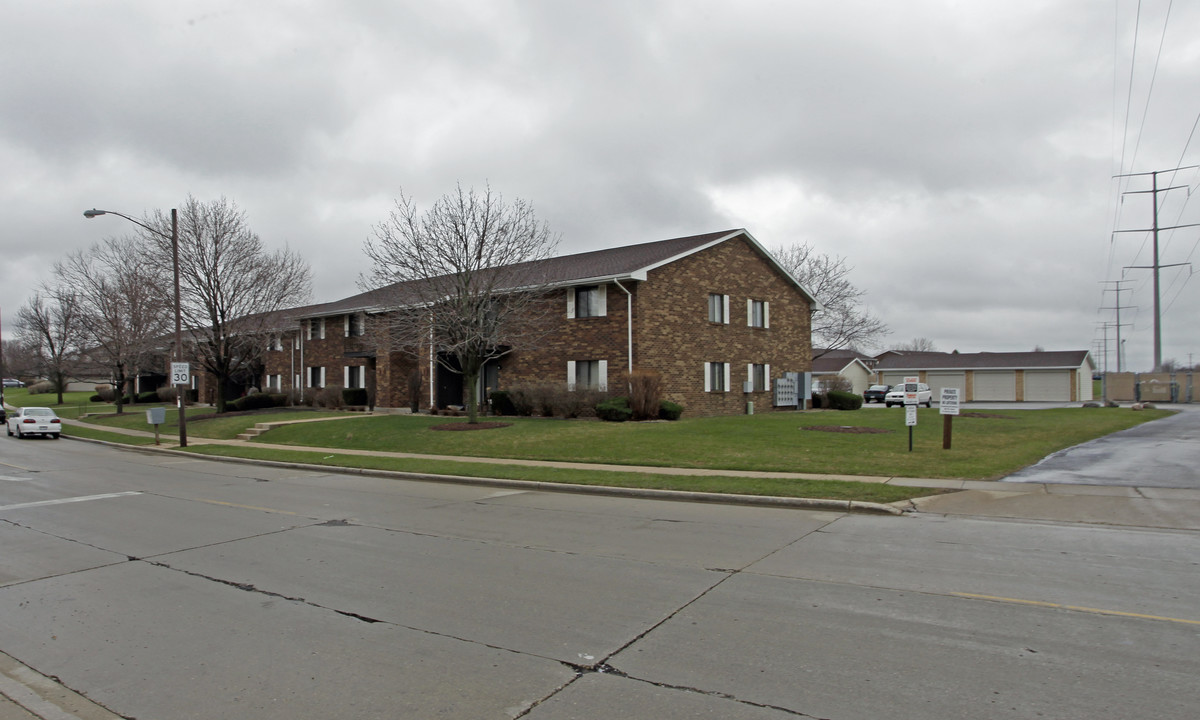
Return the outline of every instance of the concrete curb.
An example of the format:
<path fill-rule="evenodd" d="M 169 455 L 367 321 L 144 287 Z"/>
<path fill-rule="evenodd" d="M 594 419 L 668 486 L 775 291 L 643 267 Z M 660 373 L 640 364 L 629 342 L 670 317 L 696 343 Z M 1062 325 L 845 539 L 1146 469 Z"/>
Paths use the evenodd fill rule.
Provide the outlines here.
<path fill-rule="evenodd" d="M 689 502 L 806 509 L 896 515 L 904 515 L 906 511 L 892 505 L 863 501 L 781 497 L 600 486 L 493 478 L 488 478 L 393 471 L 211 455 L 200 455 L 176 449 L 147 446 L 132 446 L 97 439 L 63 435 L 68 439 L 157 454 L 167 454 L 198 459 L 326 472 L 334 472 L 376 477 L 515 489 Z"/>

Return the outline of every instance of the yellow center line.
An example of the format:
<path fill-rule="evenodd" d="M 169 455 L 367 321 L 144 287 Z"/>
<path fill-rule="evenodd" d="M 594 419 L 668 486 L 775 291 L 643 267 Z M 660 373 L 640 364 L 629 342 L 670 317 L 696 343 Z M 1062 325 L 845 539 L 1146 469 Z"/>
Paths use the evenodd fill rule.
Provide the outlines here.
<path fill-rule="evenodd" d="M 295 516 L 297 513 L 270 508 L 245 505 L 241 504 L 198 498 L 196 500 L 204 503 L 259 511 Z"/>
<path fill-rule="evenodd" d="M 1200 620 L 1193 620 L 1105 609 L 1068 605 L 1050 602 L 970 593 L 952 592 L 950 595 L 959 597 L 1042 607 L 1062 609 L 1095 614 L 1142 619 L 1170 622 L 1194 625 L 1200 625 Z"/>

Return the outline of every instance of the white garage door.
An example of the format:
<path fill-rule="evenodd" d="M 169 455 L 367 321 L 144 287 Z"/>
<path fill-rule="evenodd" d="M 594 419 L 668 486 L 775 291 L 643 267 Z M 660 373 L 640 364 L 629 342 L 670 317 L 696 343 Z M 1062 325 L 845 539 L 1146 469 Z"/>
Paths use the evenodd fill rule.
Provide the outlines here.
<path fill-rule="evenodd" d="M 973 401 L 1016 401 L 1016 388 L 1015 371 L 976 371 L 974 375 L 973 392 L 972 397 Z"/>
<path fill-rule="evenodd" d="M 960 398 L 965 397 L 965 392 L 966 388 L 964 372 L 934 372 L 927 373 L 927 383 L 930 387 L 934 403 L 940 401 L 942 387 L 958 388 L 960 391 Z"/>
<path fill-rule="evenodd" d="M 1024 401 L 1054 401 L 1069 402 L 1071 398 L 1071 384 L 1070 371 L 1057 370 L 1053 371 L 1031 371 L 1027 370 L 1024 374 Z"/>
<path fill-rule="evenodd" d="M 902 385 L 906 376 L 902 371 L 901 373 L 884 373 L 883 383 L 895 387 L 895 386 Z M 912 374 L 916 376 L 916 373 Z"/>

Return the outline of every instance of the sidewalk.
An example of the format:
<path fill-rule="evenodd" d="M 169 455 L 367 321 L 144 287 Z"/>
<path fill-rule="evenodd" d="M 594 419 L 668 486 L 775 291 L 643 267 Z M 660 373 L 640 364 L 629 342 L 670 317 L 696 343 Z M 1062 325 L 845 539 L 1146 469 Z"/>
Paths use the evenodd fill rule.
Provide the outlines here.
<path fill-rule="evenodd" d="M 724 496 L 717 494 L 573 486 L 523 481 L 458 478 L 462 482 L 479 482 L 549 490 L 564 490 L 644 497 L 671 497 L 701 501 L 897 513 L 903 510 L 934 514 L 976 516 L 1062 522 L 1075 522 L 1172 529 L 1200 530 L 1200 489 L 1182 489 L 1120 486 L 983 481 L 979 480 L 720 470 L 451 456 L 287 445 L 190 437 L 189 446 L 210 444 L 366 456 L 458 461 L 485 464 L 670 475 L 686 475 L 789 479 L 816 479 L 891 484 L 912 487 L 962 491 L 928 496 L 889 506 L 872 503 L 749 496 Z M 179 451 L 171 436 L 163 436 L 163 446 L 138 446 L 141 450 Z M 102 427 L 107 432 L 140 437 L 154 437 L 153 432 Z M 456 478 L 407 473 L 380 473 L 448 482 Z M 336 421 L 340 418 L 318 418 L 292 422 Z M 210 456 L 215 459 L 249 462 L 261 461 Z M 329 466 L 308 465 L 313 469 L 330 470 Z M 89 425 L 73 419 L 63 423 Z"/>

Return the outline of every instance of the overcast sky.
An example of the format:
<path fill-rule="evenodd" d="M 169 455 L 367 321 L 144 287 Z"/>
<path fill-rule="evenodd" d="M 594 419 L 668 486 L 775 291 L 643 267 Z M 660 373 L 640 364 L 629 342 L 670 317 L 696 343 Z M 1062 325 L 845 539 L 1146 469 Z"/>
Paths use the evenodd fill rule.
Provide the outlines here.
<path fill-rule="evenodd" d="M 1151 246 L 1146 235 L 1112 230 L 1151 227 L 1151 195 L 1120 193 L 1150 189 L 1150 178 L 1114 181 L 1112 175 L 1200 164 L 1200 137 L 1188 143 L 1200 110 L 1200 5 L 1134 0 L 875 2 L 641 0 L 475 2 L 200 0 L 190 2 L 11 0 L 0 27 L 0 300 L 6 337 L 12 337 L 16 313 L 61 254 L 134 229 L 118 217 L 84 220 L 82 210 L 97 207 L 133 215 L 223 196 L 237 203 L 269 247 L 293 247 L 311 262 L 315 303 L 354 294 L 371 228 L 386 218 L 401 188 L 423 207 L 461 183 L 528 200 L 559 236 L 562 254 L 744 226 L 766 247 L 803 243 L 846 259 L 868 307 L 894 329 L 881 348 L 924 336 L 947 352 L 1094 349 L 1118 299 L 1102 282 L 1121 279 L 1126 368 L 1148 370 L 1152 363 L 1152 272 Z M 1187 267 L 1162 270 L 1163 357 L 1200 363 L 1199 284 Z M 1184 188 L 1159 195 L 1161 226 L 1200 222 L 1200 207 Z M 1196 262 L 1200 227 L 1160 235 L 1161 264 Z M 1193 169 L 1159 177 L 1159 185 L 1199 186 Z M 1109 367 L 1117 367 L 1111 329 Z"/>

